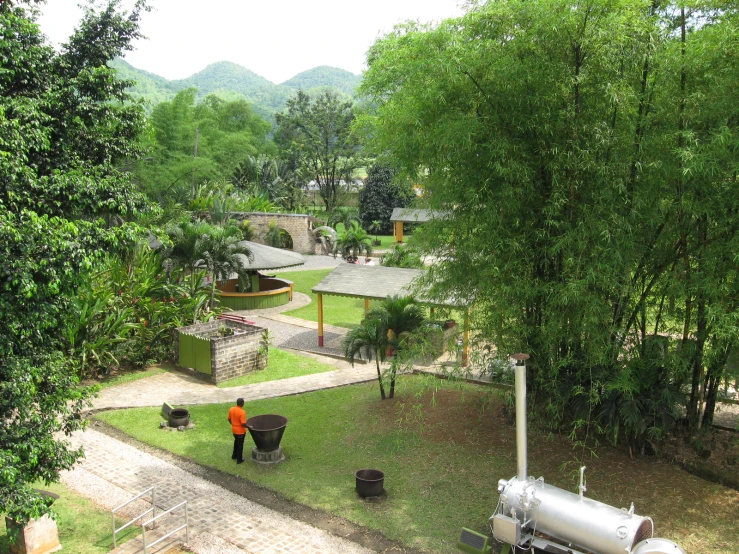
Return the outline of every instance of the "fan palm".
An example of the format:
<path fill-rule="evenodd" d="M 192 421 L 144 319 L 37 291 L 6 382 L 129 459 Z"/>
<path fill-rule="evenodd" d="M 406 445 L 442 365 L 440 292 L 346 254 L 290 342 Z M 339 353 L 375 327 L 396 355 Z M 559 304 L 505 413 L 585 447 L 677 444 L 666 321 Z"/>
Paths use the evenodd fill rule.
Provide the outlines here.
<path fill-rule="evenodd" d="M 386 394 L 384 388 L 380 366 L 380 362 L 384 362 L 386 358 L 386 352 L 388 344 L 387 331 L 382 321 L 376 318 L 368 318 L 359 326 L 351 330 L 345 337 L 342 342 L 342 347 L 346 358 L 353 366 L 358 355 L 360 355 L 369 360 L 375 358 L 381 397 L 382 401 L 386 399 Z"/>

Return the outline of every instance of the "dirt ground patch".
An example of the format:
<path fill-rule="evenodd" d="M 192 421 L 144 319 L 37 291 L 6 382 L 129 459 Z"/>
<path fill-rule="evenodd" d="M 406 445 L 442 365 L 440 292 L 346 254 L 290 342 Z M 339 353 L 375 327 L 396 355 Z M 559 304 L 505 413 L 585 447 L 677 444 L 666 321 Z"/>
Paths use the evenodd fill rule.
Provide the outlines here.
<path fill-rule="evenodd" d="M 702 460 L 695 447 L 688 439 L 677 437 L 666 442 L 660 456 L 633 457 L 627 449 L 601 444 L 591 449 L 576 447 L 567 437 L 542 433 L 530 427 L 528 439 L 529 471 L 534 476 L 544 476 L 547 482 L 571 491 L 576 491 L 580 465 L 586 465 L 587 496 L 617 507 L 628 507 L 633 501 L 638 514 L 653 517 L 657 536 L 683 537 L 678 541 L 687 552 L 710 551 L 709 544 L 726 546 L 729 551 L 736 551 L 736 538 L 739 534 L 739 491 L 721 488 L 695 476 L 710 477 L 695 470 L 692 475 L 671 461 L 679 462 L 688 469 L 691 461 L 713 462 L 712 467 L 736 478 L 736 460 L 739 435 L 726 431 L 713 431 L 704 435 L 711 453 Z M 399 422 L 417 431 L 424 440 L 459 444 L 472 443 L 489 452 L 491 456 L 508 456 L 515 468 L 515 424 L 501 397 L 492 401 L 484 393 L 474 394 L 442 389 L 416 399 L 398 398 L 380 405 L 386 416 L 379 419 L 386 422 L 389 430 Z M 726 528 L 712 526 L 718 520 L 726 522 Z M 500 479 L 513 477 L 514 471 L 510 475 L 499 475 Z"/>

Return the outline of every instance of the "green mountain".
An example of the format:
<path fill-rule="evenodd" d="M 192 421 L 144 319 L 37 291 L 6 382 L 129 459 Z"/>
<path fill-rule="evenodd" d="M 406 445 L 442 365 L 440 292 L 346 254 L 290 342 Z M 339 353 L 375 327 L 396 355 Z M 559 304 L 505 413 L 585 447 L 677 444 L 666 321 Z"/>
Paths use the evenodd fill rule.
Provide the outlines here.
<path fill-rule="evenodd" d="M 129 91 L 134 97 L 143 99 L 149 107 L 166 100 L 171 100 L 178 91 L 191 87 L 198 89 L 198 98 L 203 98 L 212 93 L 228 100 L 243 98 L 252 104 L 256 112 L 265 117 L 271 119 L 274 113 L 282 111 L 288 98 L 301 88 L 311 93 L 333 90 L 344 96 L 351 96 L 362 78 L 344 70 L 327 66 L 321 66 L 302 72 L 281 84 L 276 84 L 237 64 L 224 61 L 211 64 L 201 71 L 185 79 L 169 81 L 162 77 L 136 68 L 122 59 L 116 59 L 109 64 L 117 70 L 122 78 L 137 82 Z"/>
<path fill-rule="evenodd" d="M 281 84 L 284 87 L 288 87 L 296 90 L 301 89 L 309 92 L 312 89 L 325 87 L 337 89 L 350 96 L 354 95 L 356 89 L 361 81 L 361 77 L 343 69 L 327 66 L 319 66 L 314 68 L 300 73 Z"/>

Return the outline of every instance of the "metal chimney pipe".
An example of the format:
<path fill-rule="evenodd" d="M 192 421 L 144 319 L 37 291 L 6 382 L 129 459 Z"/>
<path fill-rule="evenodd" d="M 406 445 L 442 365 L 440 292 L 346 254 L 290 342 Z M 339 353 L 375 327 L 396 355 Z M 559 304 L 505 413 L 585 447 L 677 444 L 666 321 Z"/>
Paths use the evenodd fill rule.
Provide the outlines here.
<path fill-rule="evenodd" d="M 526 368 L 525 361 L 530 357 L 528 354 L 520 353 L 512 355 L 512 359 L 516 360 L 515 371 L 515 392 L 516 426 L 517 464 L 517 477 L 518 481 L 526 481 L 528 478 L 527 463 L 527 422 L 526 389 Z"/>

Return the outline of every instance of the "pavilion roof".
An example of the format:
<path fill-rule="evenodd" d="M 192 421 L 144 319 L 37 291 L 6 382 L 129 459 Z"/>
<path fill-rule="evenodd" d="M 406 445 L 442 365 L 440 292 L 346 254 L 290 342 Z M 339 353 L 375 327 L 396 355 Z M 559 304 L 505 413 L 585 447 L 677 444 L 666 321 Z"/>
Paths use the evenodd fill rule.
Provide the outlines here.
<path fill-rule="evenodd" d="M 243 241 L 238 244 L 247 246 L 251 251 L 253 255 L 253 260 L 249 261 L 246 256 L 240 255 L 245 261 L 245 266 L 246 270 L 268 270 L 303 265 L 306 261 L 301 254 L 288 250 L 276 248 L 249 241 Z"/>
<path fill-rule="evenodd" d="M 325 277 L 322 281 L 312 288 L 313 292 L 322 294 L 383 300 L 388 296 L 414 296 L 419 302 L 432 305 L 457 306 L 454 302 L 432 301 L 427 299 L 415 292 L 415 281 L 423 275 L 424 271 L 416 269 L 348 264 L 342 264 Z"/>

